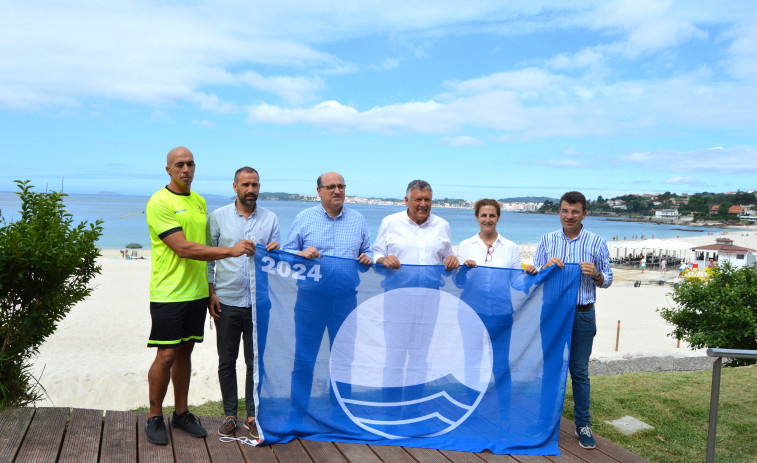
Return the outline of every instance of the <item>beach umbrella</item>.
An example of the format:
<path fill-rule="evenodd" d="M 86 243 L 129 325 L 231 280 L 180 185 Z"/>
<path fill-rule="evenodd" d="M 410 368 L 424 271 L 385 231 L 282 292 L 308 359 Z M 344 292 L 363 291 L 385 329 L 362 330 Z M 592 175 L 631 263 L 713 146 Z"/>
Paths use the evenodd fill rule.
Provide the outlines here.
<path fill-rule="evenodd" d="M 141 244 L 132 242 L 133 243 L 128 243 L 125 247 L 128 249 L 141 249 L 143 246 Z"/>

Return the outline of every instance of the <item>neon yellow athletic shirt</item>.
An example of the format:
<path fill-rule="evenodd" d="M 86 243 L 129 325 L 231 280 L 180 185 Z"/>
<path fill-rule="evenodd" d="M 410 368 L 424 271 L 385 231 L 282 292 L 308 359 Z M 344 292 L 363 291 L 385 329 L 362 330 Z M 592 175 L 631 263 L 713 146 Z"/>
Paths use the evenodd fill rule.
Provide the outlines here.
<path fill-rule="evenodd" d="M 207 211 L 205 200 L 198 194 L 192 191 L 189 195 L 175 193 L 164 187 L 154 194 L 147 203 L 146 218 L 150 234 L 152 248 L 151 253 L 152 265 L 150 287 L 150 302 L 179 302 L 190 301 L 208 297 L 207 266 L 205 262 L 179 257 L 160 239 L 181 229 L 188 241 L 205 244 Z"/>

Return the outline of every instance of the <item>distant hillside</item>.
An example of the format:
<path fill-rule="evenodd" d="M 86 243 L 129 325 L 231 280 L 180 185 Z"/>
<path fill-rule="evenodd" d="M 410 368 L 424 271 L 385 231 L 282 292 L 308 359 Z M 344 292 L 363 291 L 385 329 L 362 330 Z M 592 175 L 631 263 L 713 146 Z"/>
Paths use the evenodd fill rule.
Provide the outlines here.
<path fill-rule="evenodd" d="M 549 200 L 553 202 L 557 202 L 560 198 L 556 198 L 533 196 L 527 196 L 525 197 L 515 197 L 500 199 L 497 201 L 502 202 L 516 202 L 537 203 L 542 204 L 545 200 Z"/>

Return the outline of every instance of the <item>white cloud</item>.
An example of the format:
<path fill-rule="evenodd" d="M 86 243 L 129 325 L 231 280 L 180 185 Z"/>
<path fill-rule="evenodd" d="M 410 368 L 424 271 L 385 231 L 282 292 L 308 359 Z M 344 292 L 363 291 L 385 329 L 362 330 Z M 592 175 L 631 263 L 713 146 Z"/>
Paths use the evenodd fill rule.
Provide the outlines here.
<path fill-rule="evenodd" d="M 190 101 L 197 103 L 203 110 L 208 110 L 218 114 L 232 114 L 237 112 L 239 108 L 236 104 L 223 102 L 214 94 L 208 95 L 201 93 L 197 93 L 189 97 Z"/>
<path fill-rule="evenodd" d="M 458 136 L 454 137 L 446 137 L 442 140 L 447 144 L 451 146 L 476 146 L 481 145 L 484 143 L 477 138 L 469 136 Z"/>
<path fill-rule="evenodd" d="M 244 73 L 239 77 L 240 81 L 253 87 L 279 96 L 286 101 L 293 104 L 299 104 L 312 100 L 314 94 L 323 87 L 323 82 L 321 78 L 317 77 L 312 78 L 279 76 L 265 77 L 255 72 L 249 71 Z"/>
<path fill-rule="evenodd" d="M 704 149 L 687 151 L 665 150 L 659 150 L 643 153 L 635 153 L 624 157 L 624 160 L 633 166 L 646 170 L 660 172 L 695 172 L 703 175 L 710 174 L 757 174 L 757 147 L 748 146 L 739 148 L 723 148 L 718 150 Z M 691 177 L 671 177 L 674 178 L 687 179 Z"/>
<path fill-rule="evenodd" d="M 698 180 L 693 177 L 685 176 L 675 176 L 666 179 L 662 181 L 663 184 L 672 185 L 678 185 L 701 186 L 705 186 L 706 184 L 705 182 Z"/>
<path fill-rule="evenodd" d="M 733 40 L 727 51 L 725 62 L 726 67 L 734 77 L 741 79 L 745 79 L 754 81 L 757 77 L 757 23 L 757 13 L 752 13 L 751 22 L 734 29 L 731 33 Z"/>
<path fill-rule="evenodd" d="M 205 120 L 200 121 L 198 120 L 193 120 L 192 123 L 196 125 L 199 125 L 206 128 L 214 128 L 215 124 L 209 121 Z"/>

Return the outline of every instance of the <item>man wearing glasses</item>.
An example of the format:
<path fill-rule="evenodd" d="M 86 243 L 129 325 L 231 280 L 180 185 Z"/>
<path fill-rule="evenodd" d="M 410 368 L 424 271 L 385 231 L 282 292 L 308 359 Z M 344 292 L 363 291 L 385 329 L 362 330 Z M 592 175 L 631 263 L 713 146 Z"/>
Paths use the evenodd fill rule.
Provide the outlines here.
<path fill-rule="evenodd" d="M 366 221 L 362 214 L 344 206 L 346 184 L 342 176 L 335 172 L 327 172 L 317 178 L 317 191 L 321 204 L 304 210 L 295 217 L 283 250 L 310 259 L 326 256 L 338 257 L 343 259 L 324 259 L 319 264 L 323 276 L 318 284 L 305 280 L 298 282 L 298 293 L 295 305 L 295 359 L 292 374 L 292 394 L 293 402 L 289 422 L 290 429 L 300 429 L 305 414 L 313 414 L 308 409 L 313 380 L 313 372 L 324 328 L 328 330 L 331 347 L 342 321 L 357 305 L 356 287 L 359 283 L 359 276 L 354 264 L 356 259 L 366 271 L 373 262 L 369 234 Z"/>
<path fill-rule="evenodd" d="M 559 217 L 562 225 L 562 229 L 543 236 L 535 252 L 534 261 L 535 267 L 543 269 L 556 264 L 561 270 L 566 263 L 579 264 L 582 272 L 572 332 L 569 361 L 569 367 L 574 397 L 575 433 L 579 440 L 580 446 L 587 449 L 595 449 L 595 441 L 590 428 L 590 382 L 588 372 L 588 365 L 596 329 L 595 311 L 596 287 L 606 288 L 610 286 L 613 278 L 608 248 L 605 239 L 586 230 L 582 223 L 587 214 L 585 195 L 574 190 L 564 194 L 560 200 Z M 535 269 L 532 265 L 525 270 L 531 274 Z M 543 384 L 543 388 L 552 386 Z"/>

